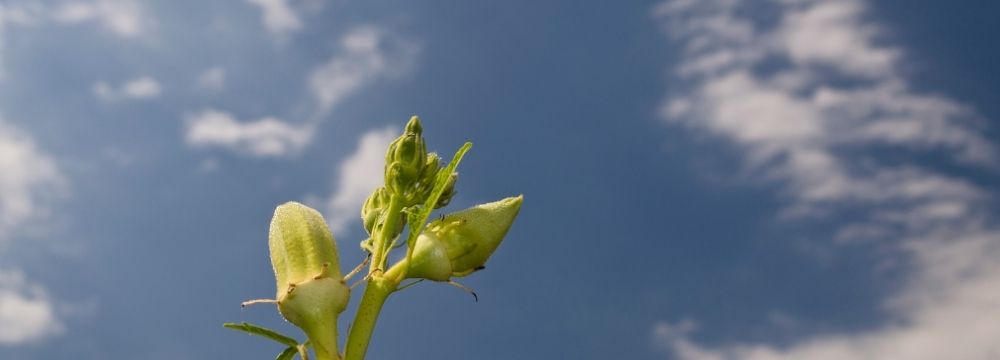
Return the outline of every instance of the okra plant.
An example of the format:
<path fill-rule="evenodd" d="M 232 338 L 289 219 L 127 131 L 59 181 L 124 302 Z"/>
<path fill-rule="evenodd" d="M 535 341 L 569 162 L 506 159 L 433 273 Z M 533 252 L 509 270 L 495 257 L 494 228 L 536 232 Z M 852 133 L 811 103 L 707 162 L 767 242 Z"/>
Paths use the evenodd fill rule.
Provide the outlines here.
<path fill-rule="evenodd" d="M 428 223 L 434 210 L 446 206 L 455 194 L 454 186 L 458 178 L 457 166 L 471 146 L 467 141 L 446 166 L 441 166 L 439 155 L 427 152 L 419 117 L 413 116 L 407 124 L 403 133 L 389 145 L 385 156 L 384 185 L 373 191 L 361 207 L 362 223 L 369 237 L 359 245 L 367 254 L 366 260 L 345 276 L 341 272 L 335 240 L 320 212 L 299 203 L 290 202 L 277 207 L 270 225 L 269 238 L 270 257 L 275 276 L 277 292 L 274 299 L 244 301 L 243 306 L 259 303 L 273 303 L 285 320 L 302 329 L 308 340 L 302 341 L 250 323 L 226 323 L 225 327 L 268 338 L 286 346 L 276 359 L 291 359 L 297 355 L 304 360 L 309 359 L 310 349 L 317 360 L 364 360 L 382 306 L 390 295 L 424 280 L 446 283 L 476 294 L 453 280 L 483 269 L 486 262 L 503 239 L 519 211 L 523 197 L 517 196 L 443 215 Z M 367 263 L 367 276 L 354 284 L 365 283 L 364 292 L 342 351 L 338 346 L 338 320 L 350 300 L 351 287 L 347 283 L 351 277 L 364 270 Z M 405 252 L 390 266 L 390 252 L 405 245 Z"/>

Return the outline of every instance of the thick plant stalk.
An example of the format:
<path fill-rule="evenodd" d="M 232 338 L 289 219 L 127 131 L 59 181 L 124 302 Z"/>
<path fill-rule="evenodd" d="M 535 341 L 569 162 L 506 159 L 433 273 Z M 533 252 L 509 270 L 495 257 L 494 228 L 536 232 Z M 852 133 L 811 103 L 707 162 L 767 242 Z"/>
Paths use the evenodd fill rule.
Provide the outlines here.
<path fill-rule="evenodd" d="M 363 360 L 370 342 L 379 314 L 388 296 L 396 290 L 398 283 L 390 279 L 384 278 L 373 278 L 368 283 L 354 320 L 345 349 L 345 360 Z"/>
<path fill-rule="evenodd" d="M 388 252 L 395 234 L 394 229 L 398 226 L 399 214 L 403 207 L 402 198 L 397 195 L 392 195 L 387 213 L 388 215 L 380 231 L 374 239 L 373 246 L 376 251 L 373 256 L 370 266 L 369 273 L 374 274 L 380 273 L 385 270 Z"/>
<path fill-rule="evenodd" d="M 363 296 L 350 331 L 345 349 L 345 359 L 363 360 L 365 355 L 381 309 L 391 293 L 397 288 L 398 282 L 382 277 L 382 273 L 389 245 L 395 235 L 395 223 L 401 210 L 401 197 L 397 195 L 392 195 L 387 213 L 387 219 L 376 236 L 373 243 L 376 250 L 385 250 L 375 252 L 369 273 L 371 277 L 367 283 Z"/>

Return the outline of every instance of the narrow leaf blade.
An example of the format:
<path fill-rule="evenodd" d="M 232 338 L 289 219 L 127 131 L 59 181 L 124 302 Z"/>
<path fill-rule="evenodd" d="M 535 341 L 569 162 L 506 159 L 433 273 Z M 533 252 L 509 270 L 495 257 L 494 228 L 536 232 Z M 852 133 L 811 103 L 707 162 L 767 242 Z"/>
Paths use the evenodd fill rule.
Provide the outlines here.
<path fill-rule="evenodd" d="M 419 213 L 414 217 L 416 221 L 409 222 L 411 227 L 407 240 L 407 253 L 406 258 L 408 263 L 411 261 L 416 239 L 423 230 L 424 226 L 434 209 L 435 205 L 444 191 L 450 176 L 455 170 L 462 159 L 472 146 L 472 142 L 466 142 L 455 154 L 447 167 L 439 171 L 436 176 L 434 186 L 430 195 L 426 200 Z"/>
<path fill-rule="evenodd" d="M 245 322 L 240 323 L 225 323 L 223 326 L 230 329 L 241 331 L 254 335 L 264 337 L 291 347 L 295 347 L 298 345 L 298 341 L 290 337 L 281 334 L 275 331 Z"/>
<path fill-rule="evenodd" d="M 288 347 L 277 356 L 275 360 L 291 360 L 293 359 L 295 355 L 299 353 L 297 347 Z"/>

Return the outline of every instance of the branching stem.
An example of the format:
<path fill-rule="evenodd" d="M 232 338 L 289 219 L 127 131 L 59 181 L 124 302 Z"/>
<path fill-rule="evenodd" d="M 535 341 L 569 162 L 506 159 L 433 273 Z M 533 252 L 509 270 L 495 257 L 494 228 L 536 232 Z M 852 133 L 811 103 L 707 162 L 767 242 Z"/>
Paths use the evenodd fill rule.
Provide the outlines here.
<path fill-rule="evenodd" d="M 390 294 L 396 290 L 398 282 L 377 275 L 369 280 L 351 328 L 345 349 L 345 360 L 363 360 L 376 324 L 381 309 Z"/>
<path fill-rule="evenodd" d="M 375 252 L 370 263 L 369 272 L 370 275 L 376 275 L 384 271 L 387 260 L 390 245 L 395 237 L 395 230 L 398 226 L 399 216 L 403 206 L 403 197 L 393 194 L 390 199 L 389 207 L 386 213 L 386 218 L 377 234 L 373 239 L 373 248 Z"/>

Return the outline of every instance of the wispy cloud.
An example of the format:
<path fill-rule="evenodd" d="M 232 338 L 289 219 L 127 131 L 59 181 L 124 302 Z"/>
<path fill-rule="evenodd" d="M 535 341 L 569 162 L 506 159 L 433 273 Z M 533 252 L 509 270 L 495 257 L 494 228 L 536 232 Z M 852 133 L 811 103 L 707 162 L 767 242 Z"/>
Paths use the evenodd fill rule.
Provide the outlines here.
<path fill-rule="evenodd" d="M 52 158 L 38 149 L 32 136 L 0 120 L 0 249 L 8 248 L 6 243 L 26 228 L 46 219 L 51 210 L 51 202 L 55 196 L 65 191 L 65 181 Z M 4 269 L 0 269 L 0 345 L 14 345 L 36 341 L 61 331 L 62 327 L 55 314 L 52 303 L 42 287 L 25 281 L 23 274 L 8 263 Z"/>
<path fill-rule="evenodd" d="M 326 61 L 311 71 L 308 77 L 307 86 L 315 100 L 315 113 L 299 126 L 278 119 L 266 118 L 242 124 L 224 111 L 206 110 L 195 116 L 190 116 L 186 142 L 196 146 L 219 146 L 256 156 L 282 156 L 295 153 L 306 147 L 311 141 L 313 132 L 330 112 L 340 103 L 380 78 L 397 76 L 406 73 L 415 61 L 418 46 L 408 41 L 388 34 L 385 30 L 372 26 L 361 26 L 353 29 L 340 38 L 338 51 Z M 206 71 L 199 82 L 224 81 L 224 69 Z"/>
<path fill-rule="evenodd" d="M 247 0 L 247 2 L 260 8 L 262 15 L 262 22 L 270 33 L 277 36 L 283 36 L 299 30 L 303 27 L 302 21 L 298 15 L 289 5 L 288 0 Z"/>
<path fill-rule="evenodd" d="M 156 98 L 161 94 L 161 86 L 157 80 L 149 76 L 142 76 L 130 80 L 120 85 L 117 89 L 103 81 L 96 82 L 92 89 L 94 95 L 103 100 L 108 101 L 115 101 L 128 99 L 141 100 Z"/>
<path fill-rule="evenodd" d="M 4 240 L 5 235 L 13 232 L 15 228 L 35 219 L 43 218 L 50 210 L 47 205 L 53 198 L 53 194 L 59 193 L 64 189 L 65 181 L 52 158 L 38 149 L 29 135 L 5 123 L 0 118 L 0 241 Z"/>
<path fill-rule="evenodd" d="M 338 168 L 338 179 L 336 183 L 336 190 L 326 202 L 325 207 L 329 225 L 334 232 L 342 232 L 351 222 L 360 220 L 359 207 L 371 192 L 383 183 L 383 178 L 385 151 L 389 144 L 397 135 L 397 131 L 391 127 L 371 130 L 362 135 L 355 151 L 341 162 Z"/>
<path fill-rule="evenodd" d="M 33 26 L 51 23 L 70 25 L 86 23 L 95 23 L 100 25 L 105 29 L 121 37 L 128 38 L 136 38 L 143 35 L 143 24 L 149 25 L 151 19 L 145 16 L 139 3 L 133 0 L 76 0 L 63 2 L 53 6 L 43 2 L 31 1 L 10 1 L 0 5 L 0 36 L 5 26 Z"/>
<path fill-rule="evenodd" d="M 187 117 L 186 140 L 189 145 L 196 147 L 222 147 L 245 155 L 257 157 L 280 157 L 296 154 L 309 144 L 312 139 L 315 127 L 309 124 L 299 125 L 293 125 L 276 118 L 268 117 L 246 122 L 239 121 L 232 115 L 226 112 L 211 109 L 207 109 Z"/>
<path fill-rule="evenodd" d="M 32 26 L 38 23 L 40 18 L 44 17 L 45 9 L 41 4 L 34 3 L 28 4 L 13 3 L 9 4 L 0 4 L 0 80 L 3 80 L 5 71 L 4 65 L 5 51 L 5 36 L 15 26 L 21 27 Z"/>
<path fill-rule="evenodd" d="M 902 255 L 912 258 L 913 272 L 903 290 L 885 301 L 894 318 L 879 329 L 864 332 L 824 335 L 781 347 L 764 344 L 737 344 L 714 347 L 702 346 L 691 340 L 692 323 L 659 323 L 654 332 L 657 341 L 680 359 L 982 359 L 1000 353 L 1000 346 L 993 339 L 1000 335 L 1000 297 L 1000 231 L 989 225 L 993 215 L 988 209 L 993 193 L 961 177 L 913 162 L 882 162 L 871 150 L 883 147 L 914 154 L 934 152 L 965 166 L 997 168 L 995 145 L 981 135 L 983 121 L 972 108 L 945 96 L 922 94 L 913 89 L 900 69 L 902 49 L 885 44 L 882 31 L 864 18 L 865 5 L 859 1 L 789 1 L 755 2 L 674 0 L 653 9 L 683 53 L 675 71 L 677 87 L 662 111 L 666 121 L 704 132 L 743 148 L 749 173 L 784 185 L 787 218 L 851 213 L 863 220 L 842 224 L 830 241 L 846 241 L 871 238 L 895 242 Z M 773 24 L 753 17 L 753 10 L 778 12 L 780 21 Z"/>
<path fill-rule="evenodd" d="M 76 0 L 59 3 L 56 7 L 43 2 L 33 1 L 7 1 L 0 5 L 0 80 L 3 80 L 5 70 L 3 62 L 5 37 L 8 32 L 15 27 L 25 28 L 54 23 L 59 24 L 72 25 L 86 23 L 92 23 L 99 24 L 105 29 L 123 38 L 140 38 L 144 33 L 144 27 L 148 27 L 152 22 L 151 18 L 145 16 L 139 3 L 133 0 Z"/>
<path fill-rule="evenodd" d="M 57 334 L 63 331 L 63 326 L 57 318 L 52 301 L 42 287 L 27 282 L 20 271 L 12 270 L 0 270 L 0 345 L 16 345 L 38 341 L 48 336 Z"/>
<path fill-rule="evenodd" d="M 9 25 L 28 26 L 37 24 L 44 15 L 46 10 L 42 4 L 36 3 L 6 3 L 0 5 L 0 25 Z"/>
<path fill-rule="evenodd" d="M 54 9 L 52 18 L 58 22 L 68 24 L 75 24 L 89 22 L 96 22 L 106 29 L 117 35 L 128 38 L 139 37 L 143 32 L 143 14 L 139 3 L 133 0 L 96 0 L 92 1 L 74 1 L 66 2 Z"/>
<path fill-rule="evenodd" d="M 225 89 L 226 79 L 226 69 L 222 67 L 213 67 L 206 70 L 199 75 L 196 81 L 196 85 L 198 89 L 217 92 Z"/>
<path fill-rule="evenodd" d="M 411 65 L 416 54 L 416 46 L 408 41 L 388 35 L 385 31 L 373 26 L 360 26 L 340 38 L 340 51 L 323 64 L 312 71 L 309 77 L 309 87 L 318 104 L 320 116 L 327 114 L 338 104 L 346 98 L 382 76 L 395 74 Z"/>

